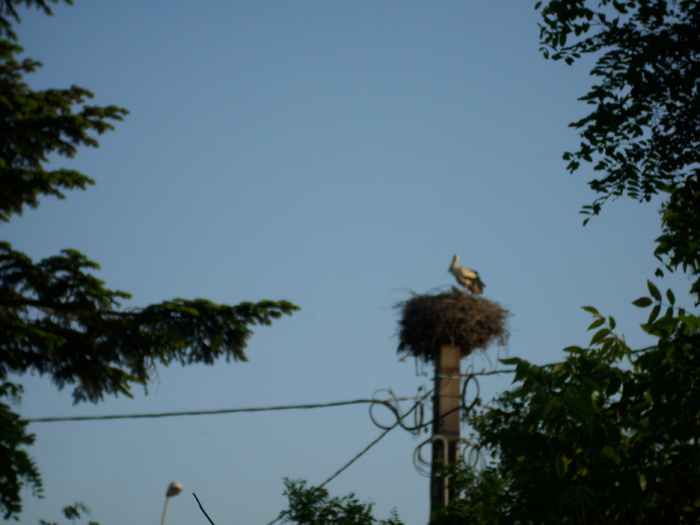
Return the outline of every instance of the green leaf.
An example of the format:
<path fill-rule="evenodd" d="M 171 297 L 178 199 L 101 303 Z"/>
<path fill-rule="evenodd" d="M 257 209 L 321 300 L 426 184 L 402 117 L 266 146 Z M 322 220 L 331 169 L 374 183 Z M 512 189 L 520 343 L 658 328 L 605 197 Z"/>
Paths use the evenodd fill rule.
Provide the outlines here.
<path fill-rule="evenodd" d="M 681 321 L 687 326 L 690 331 L 696 332 L 700 331 L 700 317 L 690 314 L 683 314 L 679 316 Z"/>
<path fill-rule="evenodd" d="M 606 328 L 604 328 L 600 330 L 591 338 L 590 346 L 594 346 L 596 345 L 611 334 L 610 330 Z"/>
<path fill-rule="evenodd" d="M 518 365 L 524 363 L 529 364 L 528 362 L 520 358 L 514 357 L 510 358 L 499 359 L 499 362 L 505 365 Z"/>
<path fill-rule="evenodd" d="M 619 455 L 615 449 L 608 445 L 605 445 L 601 451 L 601 457 L 613 460 L 614 462 L 619 463 L 621 459 Z"/>
<path fill-rule="evenodd" d="M 671 305 L 674 305 L 675 303 L 675 297 L 671 289 L 669 287 L 666 292 L 667 299 L 668 299 Z"/>
<path fill-rule="evenodd" d="M 597 328 L 605 323 L 605 318 L 601 317 L 596 319 L 589 325 L 589 326 L 587 330 L 592 330 L 596 328 Z"/>
<path fill-rule="evenodd" d="M 651 305 L 652 304 L 652 300 L 648 297 L 641 297 L 632 302 L 633 306 L 634 305 L 641 308 L 645 308 Z"/>
<path fill-rule="evenodd" d="M 659 314 L 661 309 L 661 305 L 660 304 L 656 304 L 653 309 L 652 309 L 647 322 L 650 324 L 654 322 L 657 318 Z"/>
<path fill-rule="evenodd" d="M 648 326 L 648 332 L 654 335 L 656 335 L 662 338 L 667 338 L 671 336 L 675 330 L 678 324 L 678 320 L 672 317 L 664 316 L 656 321 L 652 324 Z"/>
<path fill-rule="evenodd" d="M 658 289 L 651 281 L 647 280 L 647 284 L 649 291 L 653 298 L 657 301 L 661 301 L 662 299 L 661 293 L 660 293 Z"/>
<path fill-rule="evenodd" d="M 596 316 L 598 316 L 600 315 L 596 308 L 595 308 L 591 306 L 583 306 L 582 309 Z"/>
<path fill-rule="evenodd" d="M 572 459 L 563 454 L 556 457 L 556 465 L 557 473 L 561 479 L 566 474 L 572 461 Z"/>

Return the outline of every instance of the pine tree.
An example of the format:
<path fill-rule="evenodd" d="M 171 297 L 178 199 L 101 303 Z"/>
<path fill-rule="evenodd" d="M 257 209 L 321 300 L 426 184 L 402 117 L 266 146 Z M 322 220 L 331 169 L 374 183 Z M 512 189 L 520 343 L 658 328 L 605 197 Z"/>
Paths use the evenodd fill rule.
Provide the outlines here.
<path fill-rule="evenodd" d="M 245 350 L 253 325 L 268 325 L 274 320 L 299 308 L 287 301 L 246 302 L 231 306 L 200 299 L 174 299 L 138 308 L 124 308 L 123 303 L 130 298 L 128 293 L 108 289 L 95 275 L 99 265 L 73 249 L 35 262 L 6 242 L 0 242 L 0 398 L 9 401 L 0 405 L 0 509 L 5 519 L 18 516 L 21 510 L 20 490 L 26 486 L 39 496 L 43 490 L 39 470 L 25 449 L 35 441 L 18 415 L 11 410 L 11 404 L 21 396 L 22 386 L 7 380 L 29 372 L 49 376 L 59 389 L 71 385 L 75 402 L 99 402 L 106 395 L 132 395 L 133 386 L 146 386 L 157 365 L 205 363 L 211 365 L 223 358 L 227 361 L 247 361 Z M 42 66 L 38 61 L 17 58 L 22 52 L 12 26 L 20 21 L 17 6 L 34 7 L 50 15 L 50 4 L 59 0 L 1 0 L 0 5 L 0 221 L 8 222 L 12 217 L 39 205 L 45 195 L 64 199 L 66 190 L 85 189 L 95 181 L 77 170 L 56 168 L 48 156 L 74 157 L 81 146 L 98 147 L 96 136 L 113 129 L 113 123 L 122 120 L 129 112 L 116 106 L 94 106 L 87 103 L 93 96 L 88 90 L 74 86 L 64 89 L 32 90 L 23 78 Z"/>

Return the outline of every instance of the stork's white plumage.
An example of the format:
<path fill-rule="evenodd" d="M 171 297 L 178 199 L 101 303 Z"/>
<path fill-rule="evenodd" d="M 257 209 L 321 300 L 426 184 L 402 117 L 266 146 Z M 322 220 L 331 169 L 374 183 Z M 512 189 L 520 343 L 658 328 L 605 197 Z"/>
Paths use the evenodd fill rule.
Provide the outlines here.
<path fill-rule="evenodd" d="M 473 294 L 482 294 L 485 287 L 482 281 L 481 281 L 477 272 L 468 268 L 459 265 L 459 255 L 454 255 L 453 259 L 448 271 L 454 275 L 458 283 L 462 285 Z"/>

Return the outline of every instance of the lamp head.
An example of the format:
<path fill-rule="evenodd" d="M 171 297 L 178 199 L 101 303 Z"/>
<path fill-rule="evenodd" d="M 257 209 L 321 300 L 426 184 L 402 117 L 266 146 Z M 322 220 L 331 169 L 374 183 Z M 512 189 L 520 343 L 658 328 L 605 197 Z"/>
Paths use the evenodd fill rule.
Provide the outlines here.
<path fill-rule="evenodd" d="M 170 483 L 166 492 L 166 497 L 171 497 L 177 495 L 183 490 L 183 485 L 179 482 L 175 481 Z"/>

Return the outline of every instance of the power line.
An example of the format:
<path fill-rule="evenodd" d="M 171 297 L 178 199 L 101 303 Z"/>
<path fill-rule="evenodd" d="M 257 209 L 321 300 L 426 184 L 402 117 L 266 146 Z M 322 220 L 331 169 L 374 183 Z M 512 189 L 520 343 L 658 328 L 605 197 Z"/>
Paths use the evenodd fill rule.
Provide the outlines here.
<path fill-rule="evenodd" d="M 252 412 L 273 411 L 320 408 L 342 406 L 357 404 L 383 404 L 390 407 L 392 402 L 413 400 L 417 397 L 404 397 L 402 398 L 393 398 L 388 400 L 364 399 L 316 404 L 295 405 L 264 407 L 229 409 L 197 411 L 185 411 L 148 414 L 108 415 L 100 416 L 83 416 L 61 417 L 30 418 L 22 420 L 29 423 L 57 422 L 103 420 L 159 418 L 183 416 L 213 415 Z M 514 373 L 516 369 L 496 370 L 459 374 L 465 377 L 474 376 L 485 376 Z M 654 346 L 631 351 L 633 353 L 640 353 L 657 348 Z M 543 368 L 553 367 L 561 362 L 536 365 Z"/>
<path fill-rule="evenodd" d="M 319 485 L 319 488 L 322 488 L 329 483 L 349 467 L 357 460 L 388 434 L 388 433 L 399 425 L 398 421 L 392 426 L 388 428 L 382 433 L 374 440 L 361 451 L 357 454 L 349 461 L 343 466 L 334 473 L 327 479 Z"/>
<path fill-rule="evenodd" d="M 52 417 L 23 419 L 25 422 L 34 423 L 75 421 L 110 420 L 123 419 L 138 419 L 204 415 L 213 415 L 239 413 L 304 409 L 324 408 L 360 404 L 374 404 L 376 403 L 388 405 L 392 402 L 412 400 L 416 398 L 412 397 L 405 397 L 403 398 L 395 398 L 387 400 L 367 399 L 359 399 L 326 403 L 262 407 L 196 411 L 185 411 L 142 414 L 111 415 L 93 416 Z"/>
<path fill-rule="evenodd" d="M 360 399 L 327 403 L 295 405 L 228 409 L 214 410 L 184 411 L 142 414 L 109 415 L 97 416 L 76 416 L 33 418 L 22 419 L 29 423 L 83 421 L 130 419 L 140 419 L 205 415 L 214 415 L 251 412 L 276 411 L 299 409 L 309 409 L 342 406 L 358 404 L 383 404 L 390 407 L 392 402 L 415 400 L 417 397 L 405 397 L 399 398 L 395 397 L 387 400 L 367 399 Z M 482 376 L 505 373 L 512 373 L 516 370 L 497 370 L 493 371 L 474 372 L 462 375 Z"/>

